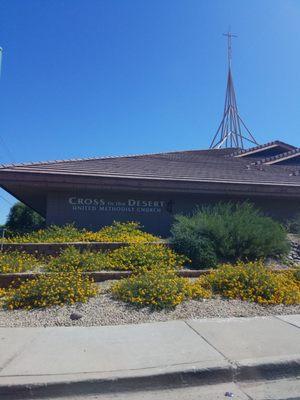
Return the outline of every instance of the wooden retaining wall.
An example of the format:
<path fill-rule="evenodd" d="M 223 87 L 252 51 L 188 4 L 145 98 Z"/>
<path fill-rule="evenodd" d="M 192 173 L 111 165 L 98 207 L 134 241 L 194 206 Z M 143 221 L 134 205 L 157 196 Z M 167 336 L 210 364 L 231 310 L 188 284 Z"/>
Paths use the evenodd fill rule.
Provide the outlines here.
<path fill-rule="evenodd" d="M 25 272 L 23 273 L 12 273 L 0 274 L 0 288 L 8 288 L 9 286 L 18 287 L 23 281 L 34 279 L 42 275 L 51 275 L 51 273 L 35 272 Z M 127 277 L 131 275 L 131 271 L 98 271 L 96 272 L 83 272 L 83 276 L 90 276 L 96 282 L 101 282 L 109 280 L 118 280 Z M 196 278 L 204 274 L 208 274 L 211 270 L 191 270 L 186 269 L 178 271 L 181 277 Z"/>
<path fill-rule="evenodd" d="M 69 242 L 67 243 L 4 243 L 2 249 L 5 252 L 16 251 L 20 251 L 24 252 L 38 256 L 51 256 L 58 255 L 62 251 L 68 247 L 73 246 L 81 251 L 85 250 L 100 251 L 110 251 L 125 246 L 127 246 L 131 243 L 123 242 Z M 159 242 L 150 242 L 144 244 L 163 244 L 169 247 L 173 247 L 170 243 L 166 241 Z"/>

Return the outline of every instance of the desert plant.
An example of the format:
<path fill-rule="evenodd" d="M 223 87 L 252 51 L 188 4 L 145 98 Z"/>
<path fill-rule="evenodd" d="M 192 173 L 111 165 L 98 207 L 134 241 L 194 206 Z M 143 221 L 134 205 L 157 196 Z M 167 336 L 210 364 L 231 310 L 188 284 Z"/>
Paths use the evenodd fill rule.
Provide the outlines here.
<path fill-rule="evenodd" d="M 159 238 L 151 234 L 142 231 L 142 227 L 140 223 L 132 221 L 130 222 L 118 222 L 114 221 L 112 225 L 104 227 L 96 232 L 91 232 L 86 236 L 89 241 L 112 242 L 142 243 L 151 242 L 158 242 Z"/>
<path fill-rule="evenodd" d="M 33 232 L 28 233 L 24 234 L 17 234 L 6 239 L 7 242 L 12 243 L 53 243 L 74 242 L 78 242 L 82 241 L 85 234 L 85 230 L 77 229 L 73 224 L 68 224 L 61 227 L 59 226 L 53 225 L 45 229 L 40 229 Z"/>
<path fill-rule="evenodd" d="M 4 301 L 4 305 L 9 309 L 14 309 L 23 308 L 27 309 L 47 307 L 56 305 L 61 306 L 65 304 L 73 304 L 76 302 L 86 302 L 90 297 L 95 296 L 98 292 L 98 288 L 90 279 L 81 276 L 81 273 L 54 273 L 47 275 L 42 275 L 35 279 L 26 281 L 17 288 L 9 290 Z"/>
<path fill-rule="evenodd" d="M 270 256 L 278 256 L 287 254 L 289 246 L 285 229 L 280 224 L 269 217 L 264 216 L 251 204 L 247 202 L 238 204 L 226 203 L 219 203 L 213 206 L 209 206 L 200 208 L 191 216 L 187 216 L 179 215 L 175 217 L 175 222 L 172 228 L 172 239 L 175 250 L 186 255 L 192 259 L 193 265 L 201 268 L 215 266 L 217 261 L 227 261 L 234 262 L 239 259 L 244 260 L 253 260 Z"/>
<path fill-rule="evenodd" d="M 121 300 L 132 304 L 136 306 L 150 306 L 157 309 L 168 308 L 173 308 L 185 300 L 189 298 L 191 294 L 196 292 L 189 288 L 189 281 L 185 278 L 178 277 L 175 271 L 169 270 L 162 270 L 157 266 L 154 267 L 145 271 L 141 274 L 134 275 L 130 277 L 117 282 L 112 287 L 112 293 L 114 297 Z"/>
<path fill-rule="evenodd" d="M 169 248 L 163 245 L 143 244 L 131 244 L 131 245 L 119 248 L 106 255 L 109 268 L 111 269 L 130 270 L 136 273 L 140 273 L 153 267 L 153 266 L 157 266 L 161 269 L 179 269 L 190 262 L 185 256 L 179 255 Z"/>
<path fill-rule="evenodd" d="M 133 222 L 122 223 L 118 222 L 114 222 L 111 226 L 105 227 L 96 232 L 89 231 L 85 229 L 79 229 L 70 223 L 64 226 L 51 226 L 45 229 L 41 229 L 27 234 L 17 234 L 11 237 L 6 238 L 6 242 L 11 243 L 56 243 L 79 242 L 91 242 L 95 241 L 102 242 L 122 242 L 135 243 L 156 242 L 158 238 L 148 233 L 142 231 L 140 224 Z"/>
<path fill-rule="evenodd" d="M 0 252 L 0 273 L 16 273 L 30 271 L 34 271 L 39 264 L 38 260 L 32 255 L 28 254 L 24 252 L 13 251 L 11 252 Z"/>
<path fill-rule="evenodd" d="M 44 267 L 45 271 L 54 272 L 88 271 L 115 270 L 129 270 L 135 273 L 140 273 L 157 265 L 162 269 L 180 269 L 190 261 L 184 256 L 176 254 L 174 251 L 163 245 L 141 244 L 133 244 L 122 247 L 108 253 L 88 251 L 88 250 L 81 252 L 73 246 L 66 248 L 59 256 L 50 258 L 49 262 Z"/>
<path fill-rule="evenodd" d="M 204 281 L 203 279 L 199 278 L 195 281 L 196 280 L 188 280 L 186 288 L 187 292 L 187 295 L 188 299 L 194 300 L 198 300 L 209 299 L 212 297 L 212 293 L 211 286 Z"/>
<path fill-rule="evenodd" d="M 49 272 L 57 272 L 86 271 L 98 271 L 106 269 L 108 265 L 106 253 L 98 252 L 94 252 L 86 250 L 81 252 L 72 245 L 61 252 L 61 254 L 56 257 L 51 257 L 44 269 Z"/>
<path fill-rule="evenodd" d="M 235 265 L 225 264 L 210 273 L 210 274 L 200 278 L 198 282 L 200 286 L 205 288 L 210 287 L 213 293 L 221 295 L 229 299 L 240 299 L 245 301 L 256 302 L 260 304 L 295 304 L 300 303 L 300 282 L 295 279 L 292 271 L 277 273 L 265 267 L 262 261 L 248 262 L 247 263 L 239 262 Z"/>
<path fill-rule="evenodd" d="M 172 228 L 172 240 L 175 250 L 180 254 L 184 254 L 191 260 L 193 268 L 199 269 L 216 267 L 217 263 L 217 257 L 215 247 L 212 241 L 204 235 L 198 233 L 194 221 L 184 216 L 176 216 L 176 221 Z"/>

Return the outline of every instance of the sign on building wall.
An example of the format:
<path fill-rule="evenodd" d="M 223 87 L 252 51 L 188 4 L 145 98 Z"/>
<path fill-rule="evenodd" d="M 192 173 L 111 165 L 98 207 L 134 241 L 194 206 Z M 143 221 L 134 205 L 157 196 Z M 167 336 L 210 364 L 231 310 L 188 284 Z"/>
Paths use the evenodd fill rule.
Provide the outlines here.
<path fill-rule="evenodd" d="M 96 191 L 74 190 L 75 191 L 60 191 L 49 193 L 47 199 L 47 212 L 46 221 L 48 225 L 55 225 L 74 224 L 79 227 L 97 230 L 104 226 L 110 225 L 115 221 L 135 221 L 140 223 L 146 231 L 166 237 L 170 236 L 170 228 L 174 220 L 174 215 L 179 214 L 190 214 L 198 207 L 203 205 L 214 204 L 220 201 L 234 201 L 232 197 L 227 196 L 183 195 L 185 194 L 175 196 L 170 194 L 164 195 L 158 191 L 157 193 L 119 192 L 104 193 L 100 191 Z M 256 198 L 252 201 L 257 207 L 278 219 L 282 219 L 287 212 L 286 220 L 292 211 L 299 210 L 299 201 L 289 202 L 289 207 L 280 199 L 267 201 L 263 198 Z M 237 200 L 244 201 L 244 198 L 236 198 Z"/>
<path fill-rule="evenodd" d="M 170 203 L 163 200 L 149 200 L 151 199 L 142 200 L 133 198 L 129 198 L 122 200 L 88 197 L 82 197 L 72 196 L 68 198 L 68 204 L 72 211 L 95 212 L 108 213 L 114 212 L 135 213 L 139 214 L 144 213 L 150 214 L 157 213 L 161 213 L 165 208 L 171 213 Z"/>
<path fill-rule="evenodd" d="M 163 236 L 168 232 L 173 216 L 173 200 L 166 198 L 162 198 L 158 195 L 151 195 L 139 196 L 136 194 L 121 194 L 115 193 L 109 194 L 105 194 L 94 192 L 83 192 L 78 192 L 68 193 L 58 192 L 49 194 L 47 201 L 47 224 L 63 225 L 71 222 L 80 227 L 96 230 L 104 226 L 112 224 L 113 221 L 138 221 L 147 231 L 158 233 Z"/>

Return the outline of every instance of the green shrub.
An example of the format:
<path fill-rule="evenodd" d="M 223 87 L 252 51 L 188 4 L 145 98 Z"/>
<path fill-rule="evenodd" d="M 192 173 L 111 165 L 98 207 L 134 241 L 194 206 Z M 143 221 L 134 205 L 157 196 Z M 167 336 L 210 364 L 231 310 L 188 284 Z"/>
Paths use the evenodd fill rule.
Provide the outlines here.
<path fill-rule="evenodd" d="M 85 251 L 81 252 L 73 246 L 69 246 L 60 255 L 56 257 L 52 257 L 46 265 L 44 270 L 51 272 L 58 272 L 85 271 L 99 271 L 107 269 L 108 265 L 106 253 L 99 252 Z"/>
<path fill-rule="evenodd" d="M 180 254 L 186 255 L 192 261 L 192 267 L 198 269 L 215 267 L 217 263 L 217 256 L 213 242 L 209 238 L 199 234 L 193 220 L 183 216 L 176 216 L 176 221 L 172 228 L 172 241 L 174 245 L 174 249 Z"/>
<path fill-rule="evenodd" d="M 127 302 L 136 306 L 148 306 L 159 309 L 168 308 L 173 308 L 184 301 L 191 298 L 209 297 L 209 291 L 190 285 L 189 281 L 185 278 L 178 277 L 174 270 L 163 270 L 157 266 L 147 270 L 140 274 L 134 275 L 126 279 L 123 279 L 119 281 L 112 286 L 112 293 L 114 297 L 125 302 Z"/>
<path fill-rule="evenodd" d="M 256 302 L 260 304 L 296 304 L 300 303 L 300 282 L 295 279 L 292 271 L 277 273 L 265 267 L 261 261 L 247 263 L 239 262 L 235 265 L 227 264 L 223 265 L 209 274 L 199 279 L 198 284 L 206 289 L 209 285 L 213 293 L 219 294 L 229 299 L 240 299 L 245 301 Z"/>
<path fill-rule="evenodd" d="M 279 256 L 287 254 L 289 250 L 289 245 L 285 229 L 278 223 L 272 219 L 263 215 L 248 202 L 235 204 L 229 203 L 222 203 L 212 206 L 203 207 L 197 210 L 191 217 L 181 215 L 175 216 L 175 222 L 172 228 L 172 239 L 175 250 L 186 255 L 192 259 L 193 265 L 202 268 L 215 266 L 217 261 L 227 261 L 234 262 L 239 259 L 244 260 L 253 260 L 270 256 Z"/>
<path fill-rule="evenodd" d="M 180 269 L 190 261 L 184 256 L 176 254 L 173 250 L 163 245 L 141 244 L 133 244 L 131 245 L 119 248 L 107 254 L 108 265 L 111 269 L 130 270 L 136 273 L 140 273 L 157 265 L 161 269 Z"/>
<path fill-rule="evenodd" d="M 65 304 L 73 304 L 76 302 L 86 302 L 90 297 L 95 296 L 98 292 L 97 286 L 90 280 L 88 278 L 82 277 L 80 273 L 54 273 L 47 275 L 43 275 L 33 280 L 27 280 L 17 288 L 8 290 L 4 302 L 5 306 L 9 309 L 14 309 L 23 308 L 27 309 L 47 307 L 57 305 L 61 306 Z"/>
<path fill-rule="evenodd" d="M 38 260 L 32 255 L 22 252 L 14 251 L 12 252 L 0 252 L 0 273 L 17 273 L 29 271 L 33 271 L 37 268 L 38 264 Z"/>

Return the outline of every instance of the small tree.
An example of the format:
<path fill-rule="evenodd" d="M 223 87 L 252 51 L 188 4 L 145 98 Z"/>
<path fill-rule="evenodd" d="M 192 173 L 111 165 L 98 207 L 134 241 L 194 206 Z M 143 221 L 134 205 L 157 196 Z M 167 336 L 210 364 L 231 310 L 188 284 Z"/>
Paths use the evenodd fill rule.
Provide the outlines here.
<path fill-rule="evenodd" d="M 11 208 L 7 220 L 5 227 L 9 230 L 15 232 L 20 233 L 24 233 L 39 229 L 45 227 L 45 221 L 43 217 L 42 217 L 36 212 L 22 203 L 18 202 L 13 206 Z"/>

